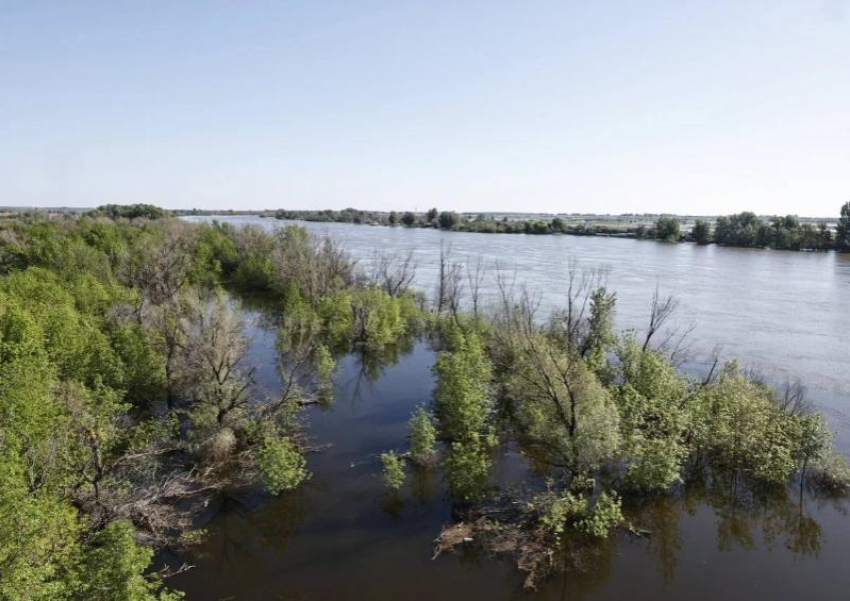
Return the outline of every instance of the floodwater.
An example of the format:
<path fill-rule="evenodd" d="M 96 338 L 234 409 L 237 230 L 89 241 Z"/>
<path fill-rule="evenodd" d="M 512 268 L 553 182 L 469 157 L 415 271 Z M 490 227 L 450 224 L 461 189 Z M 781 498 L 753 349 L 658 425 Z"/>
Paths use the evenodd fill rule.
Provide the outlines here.
<path fill-rule="evenodd" d="M 388 493 L 381 480 L 378 452 L 406 448 L 407 419 L 414 408 L 431 400 L 433 352 L 422 342 L 376 363 L 351 354 L 339 362 L 334 405 L 327 409 L 309 408 L 306 427 L 315 446 L 331 445 L 307 457 L 313 478 L 297 491 L 274 498 L 252 495 L 230 499 L 207 525 L 207 539 L 181 559 L 197 567 L 169 581 L 191 599 L 580 599 L 598 600 L 629 599 L 847 599 L 850 584 L 846 553 L 850 546 L 850 518 L 839 503 L 790 493 L 786 499 L 753 498 L 721 488 L 654 500 L 628 514 L 635 525 L 653 533 L 644 539 L 621 533 L 602 545 L 585 568 L 553 578 L 533 594 L 522 590 L 523 577 L 509 561 L 484 555 L 472 542 L 458 552 L 432 559 L 434 538 L 452 519 L 452 503 L 439 472 L 412 472 L 399 493 Z M 312 231 L 333 236 L 366 265 L 378 249 L 391 252 L 413 250 L 418 264 L 417 287 L 430 290 L 435 280 L 440 243 L 451 244 L 455 259 L 473 261 L 479 256 L 503 269 L 516 270 L 517 280 L 541 291 L 544 310 L 557 307 L 564 294 L 566 262 L 573 257 L 588 267 L 606 267 L 609 287 L 618 293 L 618 326 L 641 329 L 655 285 L 681 299 L 680 322 L 697 324 L 689 369 L 697 372 L 715 346 L 776 382 L 799 377 L 818 407 L 826 413 L 842 449 L 850 443 L 850 256 L 671 245 L 638 240 L 549 236 L 462 234 L 337 224 L 305 224 Z M 272 395 L 277 386 L 275 331 L 257 318 L 251 352 L 264 385 Z M 508 448 L 493 466 L 492 483 L 503 486 L 524 473 L 520 459 Z M 286 222 L 248 218 L 224 218 L 278 228 Z"/>

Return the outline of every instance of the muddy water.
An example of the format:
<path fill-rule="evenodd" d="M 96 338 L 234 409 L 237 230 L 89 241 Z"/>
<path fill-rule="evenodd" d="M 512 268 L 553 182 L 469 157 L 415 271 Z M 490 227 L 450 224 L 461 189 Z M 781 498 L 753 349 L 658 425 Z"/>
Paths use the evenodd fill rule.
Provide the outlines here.
<path fill-rule="evenodd" d="M 483 556 L 472 542 L 461 552 L 432 559 L 434 537 L 452 518 L 452 507 L 440 473 L 413 473 L 399 493 L 388 493 L 380 480 L 377 452 L 405 448 L 406 422 L 413 408 L 431 400 L 433 356 L 421 342 L 380 366 L 350 355 L 341 361 L 336 381 L 336 403 L 329 409 L 311 408 L 307 426 L 315 445 L 332 444 L 307 458 L 314 477 L 298 491 L 275 499 L 254 495 L 231 499 L 207 526 L 208 539 L 184 558 L 197 567 L 170 582 L 193 599 L 690 599 L 846 599 L 850 586 L 846 555 L 850 545 L 850 518 L 833 502 L 811 498 L 751 499 L 724 490 L 698 491 L 684 498 L 659 499 L 629 514 L 635 524 L 653 532 L 647 539 L 620 534 L 604 545 L 582 570 L 554 579 L 533 595 L 522 590 L 522 577 L 509 562 Z M 723 340 L 727 353 L 757 366 L 772 377 L 799 376 L 838 427 L 848 406 L 848 315 L 840 310 L 850 288 L 850 266 L 845 257 L 748 251 L 589 238 L 459 235 L 332 225 L 317 228 L 343 238 L 349 249 L 365 261 L 371 256 L 375 241 L 400 250 L 415 244 L 420 262 L 419 285 L 428 286 L 442 237 L 452 242 L 455 254 L 496 256 L 498 247 L 518 265 L 520 276 L 558 293 L 564 260 L 571 255 L 610 267 L 609 280 L 620 296 L 620 326 L 639 328 L 655 282 L 681 295 L 683 310 L 699 319 L 700 352 Z M 274 331 L 257 323 L 251 354 L 266 387 L 272 392 L 278 387 Z M 493 468 L 494 484 L 511 482 L 522 469 L 519 459 L 507 450 Z M 539 244 L 550 250 L 521 250 Z"/>

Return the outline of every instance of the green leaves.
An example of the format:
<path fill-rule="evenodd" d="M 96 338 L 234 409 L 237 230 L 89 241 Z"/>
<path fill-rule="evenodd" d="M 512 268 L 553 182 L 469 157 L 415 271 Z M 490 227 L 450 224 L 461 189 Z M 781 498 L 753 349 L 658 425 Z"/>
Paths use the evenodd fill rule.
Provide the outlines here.
<path fill-rule="evenodd" d="M 457 330 L 456 349 L 441 353 L 433 369 L 437 379 L 437 386 L 435 395 L 440 437 L 445 440 L 464 442 L 477 439 L 484 431 L 491 409 L 492 402 L 490 392 L 492 369 L 491 364 L 485 353 L 481 339 L 474 333 L 464 334 Z"/>
<path fill-rule="evenodd" d="M 78 589 L 74 597 L 103 601 L 145 601 L 149 600 L 172 601 L 182 598 L 181 594 L 163 591 L 161 582 L 154 576 L 149 577 L 144 575 L 153 557 L 153 551 L 138 544 L 135 539 L 135 530 L 130 522 L 121 520 L 111 523 L 95 535 L 94 539 L 77 570 Z"/>
<path fill-rule="evenodd" d="M 404 483 L 406 477 L 403 459 L 393 451 L 380 454 L 380 458 L 383 468 L 382 473 L 385 484 L 390 488 L 394 490 L 400 489 Z"/>
<path fill-rule="evenodd" d="M 416 462 L 423 465 L 429 463 L 435 453 L 435 446 L 437 433 L 432 418 L 431 414 L 422 407 L 418 407 L 411 417 L 409 424 L 410 453 Z"/>
<path fill-rule="evenodd" d="M 272 494 L 278 494 L 284 491 L 292 490 L 311 476 L 306 468 L 306 462 L 297 445 L 286 437 L 278 440 L 270 439 L 265 442 L 257 453 L 257 463 L 263 484 Z"/>
<path fill-rule="evenodd" d="M 642 349 L 631 337 L 627 337 L 619 349 L 620 381 L 615 394 L 619 411 L 623 444 L 622 451 L 627 463 L 626 478 L 630 485 L 643 490 L 664 489 L 681 480 L 681 468 L 691 451 L 686 442 L 686 435 L 690 425 L 691 415 L 687 397 L 689 388 L 687 383 L 667 360 L 656 351 Z"/>
<path fill-rule="evenodd" d="M 607 538 L 611 530 L 624 521 L 621 498 L 614 492 L 601 492 L 593 505 L 588 497 L 572 491 L 568 491 L 558 495 L 551 492 L 539 496 L 536 502 L 542 506 L 540 518 L 541 525 L 558 539 L 571 531 L 582 533 L 593 538 L 603 539 Z"/>

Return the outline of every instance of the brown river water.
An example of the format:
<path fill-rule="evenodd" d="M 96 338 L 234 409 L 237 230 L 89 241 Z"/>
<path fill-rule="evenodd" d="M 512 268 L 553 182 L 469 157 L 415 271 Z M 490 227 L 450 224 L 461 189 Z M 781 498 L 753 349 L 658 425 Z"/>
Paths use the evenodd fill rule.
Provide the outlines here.
<path fill-rule="evenodd" d="M 484 555 L 473 542 L 458 552 L 433 559 L 433 539 L 452 518 L 452 504 L 439 472 L 413 472 L 399 493 L 388 493 L 381 480 L 377 452 L 406 448 L 407 419 L 414 408 L 431 400 L 433 354 L 424 342 L 375 364 L 352 355 L 341 360 L 336 380 L 336 401 L 330 409 L 310 408 L 306 428 L 316 445 L 331 445 L 307 458 L 313 478 L 295 492 L 272 498 L 254 493 L 225 500 L 204 526 L 209 534 L 203 543 L 178 559 L 196 567 L 168 581 L 191 599 L 586 599 L 590 600 L 649 599 L 850 599 L 850 518 L 847 504 L 789 492 L 786 498 L 758 498 L 721 489 L 658 498 L 628 511 L 632 523 L 653 533 L 646 539 L 618 534 L 601 547 L 591 564 L 549 580 L 536 593 L 522 590 L 523 577 L 509 561 Z M 440 244 L 451 244 L 455 260 L 476 261 L 479 256 L 516 274 L 517 280 L 541 292 L 544 310 L 559 307 L 564 296 L 566 263 L 573 257 L 586 267 L 606 267 L 609 287 L 618 292 L 618 327 L 640 330 L 647 320 L 649 302 L 656 286 L 680 298 L 679 322 L 696 323 L 687 370 L 699 374 L 715 347 L 776 383 L 799 378 L 817 407 L 827 415 L 839 446 L 847 453 L 850 441 L 850 256 L 678 245 L 614 238 L 471 234 L 334 224 L 303 224 L 311 231 L 338 239 L 365 265 L 377 251 L 414 251 L 418 267 L 416 286 L 430 292 L 436 279 Z M 264 323 L 261 312 L 249 310 L 253 325 L 252 358 L 270 395 L 279 387 L 274 329 Z M 507 448 L 494 466 L 492 483 L 503 486 L 523 478 L 526 470 L 516 453 Z M 224 217 L 220 220 L 279 228 L 287 222 L 256 218 Z"/>

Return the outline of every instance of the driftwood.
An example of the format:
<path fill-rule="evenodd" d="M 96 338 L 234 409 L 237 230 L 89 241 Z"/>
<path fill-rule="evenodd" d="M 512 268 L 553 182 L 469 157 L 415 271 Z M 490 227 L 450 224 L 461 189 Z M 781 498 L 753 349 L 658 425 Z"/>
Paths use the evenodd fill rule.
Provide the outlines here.
<path fill-rule="evenodd" d="M 452 551 L 463 545 L 472 545 L 492 555 L 512 557 L 520 571 L 525 574 L 524 588 L 534 590 L 548 577 L 562 571 L 590 572 L 598 565 L 600 553 L 604 553 L 605 543 L 579 534 L 559 539 L 541 525 L 537 511 L 527 501 L 503 499 L 490 506 L 477 508 L 469 513 L 464 520 L 444 527 L 435 543 L 433 559 L 437 559 L 441 554 Z M 646 537 L 651 535 L 650 531 L 637 528 L 625 521 L 616 528 L 636 537 Z"/>
<path fill-rule="evenodd" d="M 463 544 L 476 544 L 485 551 L 497 555 L 507 555 L 515 558 L 518 569 L 526 575 L 524 587 L 528 589 L 536 589 L 538 584 L 555 570 L 557 546 L 552 536 L 540 527 L 519 502 L 504 502 L 496 506 L 481 508 L 474 511 L 467 520 L 445 527 L 435 542 L 434 559 L 445 552 L 449 552 Z"/>

